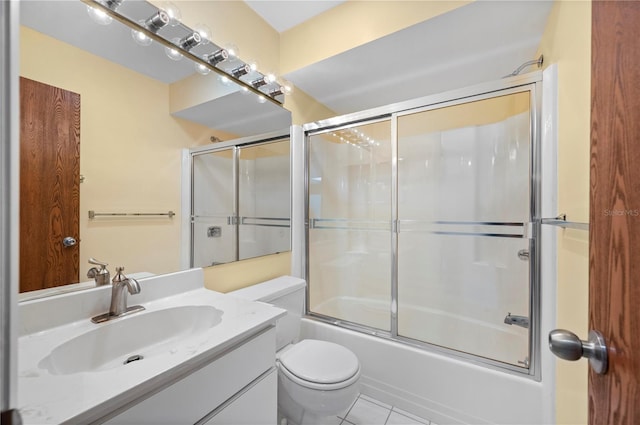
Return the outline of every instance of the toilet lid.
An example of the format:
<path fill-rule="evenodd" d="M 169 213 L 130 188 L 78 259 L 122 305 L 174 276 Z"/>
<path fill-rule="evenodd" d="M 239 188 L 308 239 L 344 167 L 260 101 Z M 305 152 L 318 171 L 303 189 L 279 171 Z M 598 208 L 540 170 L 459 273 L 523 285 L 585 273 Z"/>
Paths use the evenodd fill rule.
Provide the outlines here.
<path fill-rule="evenodd" d="M 290 373 L 305 381 L 323 384 L 339 383 L 347 380 L 359 372 L 359 363 L 355 354 L 343 346 L 331 342 L 309 339 L 305 339 L 294 345 L 280 356 L 279 361 Z"/>

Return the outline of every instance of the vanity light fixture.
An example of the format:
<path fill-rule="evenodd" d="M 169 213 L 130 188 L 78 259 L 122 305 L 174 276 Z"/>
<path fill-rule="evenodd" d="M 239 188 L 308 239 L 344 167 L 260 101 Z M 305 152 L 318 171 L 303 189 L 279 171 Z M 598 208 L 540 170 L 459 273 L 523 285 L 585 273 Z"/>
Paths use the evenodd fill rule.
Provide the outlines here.
<path fill-rule="evenodd" d="M 152 39 L 142 32 L 134 29 L 132 29 L 131 32 L 132 37 L 135 43 L 141 46 L 148 46 L 152 43 Z"/>
<path fill-rule="evenodd" d="M 169 26 L 176 26 L 180 24 L 181 14 L 180 10 L 174 3 L 168 2 L 164 2 L 159 5 L 159 8 L 165 12 L 169 17 Z"/>
<path fill-rule="evenodd" d="M 230 43 L 223 49 L 213 45 L 217 49 L 210 53 L 191 53 L 196 46 L 203 46 L 210 43 L 211 31 L 205 25 L 199 24 L 194 28 L 190 28 L 179 21 L 181 15 L 179 10 L 173 3 L 165 2 L 158 4 L 156 12 L 152 15 L 143 20 L 133 19 L 120 11 L 116 10 L 124 0 L 82 0 L 91 10 L 90 15 L 104 18 L 96 22 L 104 25 L 115 19 L 132 30 L 132 37 L 138 44 L 147 45 L 155 41 L 164 46 L 166 55 L 171 59 L 176 61 L 185 57 L 194 62 L 196 71 L 204 75 L 214 72 L 218 74 L 220 81 L 226 85 L 236 84 L 243 93 L 253 93 L 257 95 L 257 100 L 262 103 L 268 101 L 280 106 L 284 101 L 275 97 L 290 93 L 292 89 L 291 85 L 276 81 L 275 74 L 259 72 L 255 63 L 251 63 L 238 59 L 238 47 Z M 161 32 L 167 25 L 176 27 L 184 35 L 170 39 Z M 238 60 L 237 64 L 225 69 L 216 66 L 223 61 L 230 63 Z M 244 81 L 240 78 L 251 73 L 252 82 Z M 259 87 L 274 84 L 261 90 Z"/>
<path fill-rule="evenodd" d="M 250 66 L 246 64 L 244 64 L 231 70 L 230 73 L 233 77 L 238 78 L 247 74 L 251 71 Z"/>
<path fill-rule="evenodd" d="M 124 1 L 122 0 L 101 0 L 101 4 L 102 3 L 110 9 L 112 10 L 116 10 L 119 5 Z"/>
<path fill-rule="evenodd" d="M 91 6 L 87 6 L 87 12 L 91 19 L 96 23 L 100 25 L 106 25 L 110 24 L 113 20 L 110 16 L 101 10 L 99 10 Z"/>
<path fill-rule="evenodd" d="M 168 13 L 163 10 L 158 10 L 157 12 L 148 18 L 144 21 L 144 25 L 150 32 L 156 33 L 165 26 L 169 24 L 170 20 Z"/>
<path fill-rule="evenodd" d="M 193 32 L 193 33 L 179 40 L 178 45 L 181 48 L 187 51 L 189 51 L 196 46 L 202 42 L 202 36 L 197 32 Z"/>
<path fill-rule="evenodd" d="M 161 29 L 169 24 L 170 19 L 168 14 L 163 10 L 159 10 L 148 18 L 142 21 L 138 21 L 139 24 L 153 33 L 157 33 Z M 152 39 L 143 32 L 132 28 L 131 32 L 133 40 L 139 45 L 143 46 L 147 46 L 152 43 Z"/>
<path fill-rule="evenodd" d="M 87 5 L 87 12 L 91 19 L 98 24 L 103 25 L 108 25 L 114 20 L 107 13 L 97 8 Z M 122 2 L 124 0 L 95 0 L 99 3 L 103 5 L 109 9 L 115 11 Z"/>
<path fill-rule="evenodd" d="M 225 49 L 228 53 L 229 57 L 228 61 L 234 61 L 238 59 L 239 55 L 239 49 L 236 45 L 232 43 L 228 43 L 225 47 Z"/>
<path fill-rule="evenodd" d="M 178 47 L 169 46 L 165 46 L 165 55 L 172 60 L 177 61 L 181 60 L 183 56 L 182 55 L 180 51 L 179 52 Z M 174 39 L 174 43 L 178 43 L 179 41 L 178 39 Z"/>
<path fill-rule="evenodd" d="M 272 97 L 283 95 L 285 94 L 285 88 L 282 86 L 280 86 L 275 89 L 270 90 L 268 94 Z"/>
<path fill-rule="evenodd" d="M 211 41 L 212 37 L 212 31 L 207 25 L 199 23 L 194 26 L 193 30 L 200 35 L 201 39 L 200 45 L 205 45 L 207 44 Z"/>
<path fill-rule="evenodd" d="M 197 63 L 194 63 L 195 70 L 200 74 L 203 75 L 208 75 L 211 71 L 205 64 L 199 63 L 195 62 Z"/>
<path fill-rule="evenodd" d="M 254 88 L 258 88 L 268 84 L 266 80 L 266 77 L 262 77 L 252 81 L 251 84 Z"/>
<path fill-rule="evenodd" d="M 210 64 L 215 67 L 217 64 L 222 62 L 228 59 L 230 55 L 226 49 L 219 49 L 219 50 L 210 54 L 205 56 L 205 60 Z"/>

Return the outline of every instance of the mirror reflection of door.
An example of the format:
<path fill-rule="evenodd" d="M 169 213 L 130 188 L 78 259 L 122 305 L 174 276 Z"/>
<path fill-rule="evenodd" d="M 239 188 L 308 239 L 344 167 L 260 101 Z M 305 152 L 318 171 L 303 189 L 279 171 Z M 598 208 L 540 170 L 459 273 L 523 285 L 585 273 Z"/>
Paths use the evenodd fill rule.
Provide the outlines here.
<path fill-rule="evenodd" d="M 66 90 L 24 78 L 20 78 L 20 270 L 20 292 L 30 291 L 64 285 L 79 281 L 79 193 L 80 171 L 80 95 Z"/>

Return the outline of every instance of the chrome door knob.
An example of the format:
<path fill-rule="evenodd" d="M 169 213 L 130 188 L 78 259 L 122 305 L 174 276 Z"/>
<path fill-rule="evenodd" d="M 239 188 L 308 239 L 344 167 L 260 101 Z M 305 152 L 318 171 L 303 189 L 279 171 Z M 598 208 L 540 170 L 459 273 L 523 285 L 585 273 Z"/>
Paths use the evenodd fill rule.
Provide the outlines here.
<path fill-rule="evenodd" d="M 603 337 L 600 332 L 593 330 L 589 331 L 589 337 L 588 341 L 582 341 L 573 333 L 567 330 L 561 329 L 557 329 L 549 332 L 549 348 L 553 354 L 562 359 L 572 361 L 578 360 L 583 357 L 589 359 L 590 365 L 597 374 L 605 374 L 608 367 L 608 361 L 607 348 Z"/>
<path fill-rule="evenodd" d="M 70 247 L 76 245 L 77 241 L 75 238 L 68 236 L 69 237 L 65 237 L 62 241 L 63 246 L 66 247 Z"/>

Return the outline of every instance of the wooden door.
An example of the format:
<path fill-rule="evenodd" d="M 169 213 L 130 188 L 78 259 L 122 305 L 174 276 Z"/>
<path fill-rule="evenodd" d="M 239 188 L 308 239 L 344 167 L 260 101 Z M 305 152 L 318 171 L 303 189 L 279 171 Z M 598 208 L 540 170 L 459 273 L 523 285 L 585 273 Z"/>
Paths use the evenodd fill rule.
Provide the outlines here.
<path fill-rule="evenodd" d="M 80 95 L 62 89 L 24 78 L 20 78 L 20 276 L 20 292 L 29 291 L 63 285 L 79 281 L 79 244 L 67 247 L 63 246 L 63 238 L 70 236 L 79 242 L 79 199 Z"/>
<path fill-rule="evenodd" d="M 603 376 L 589 371 L 589 424 L 640 424 L 640 1 L 594 1 L 592 5 L 592 91 L 591 110 L 590 257 L 590 329 L 596 329 L 602 333 L 608 346 L 609 370 Z"/>

